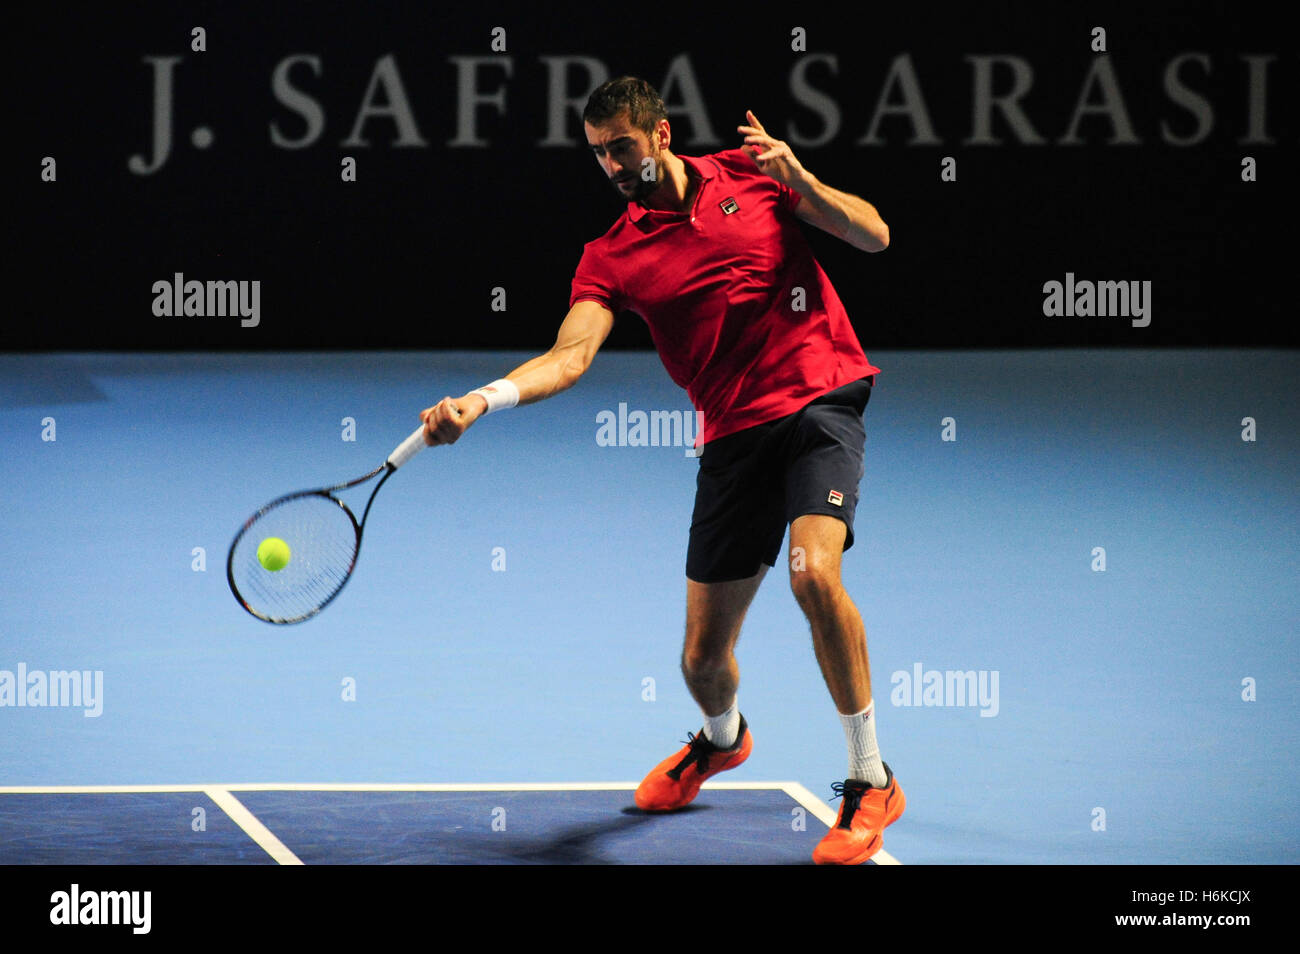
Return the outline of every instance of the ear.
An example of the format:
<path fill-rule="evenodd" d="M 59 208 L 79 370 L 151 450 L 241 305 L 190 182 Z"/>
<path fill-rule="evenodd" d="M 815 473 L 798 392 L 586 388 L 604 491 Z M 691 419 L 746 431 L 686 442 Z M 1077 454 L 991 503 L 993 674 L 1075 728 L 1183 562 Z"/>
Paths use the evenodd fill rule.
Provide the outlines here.
<path fill-rule="evenodd" d="M 671 129 L 668 119 L 662 119 L 658 124 L 655 131 L 656 139 L 660 150 L 668 149 L 671 143 Z"/>

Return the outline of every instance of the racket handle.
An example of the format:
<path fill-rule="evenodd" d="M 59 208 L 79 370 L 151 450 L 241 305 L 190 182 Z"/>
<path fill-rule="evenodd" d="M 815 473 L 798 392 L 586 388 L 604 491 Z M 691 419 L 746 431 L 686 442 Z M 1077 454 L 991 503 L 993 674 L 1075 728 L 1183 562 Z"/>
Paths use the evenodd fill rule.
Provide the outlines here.
<path fill-rule="evenodd" d="M 428 446 L 424 439 L 425 426 L 422 424 L 390 454 L 387 460 L 388 465 L 395 470 L 400 467 L 418 452 Z"/>

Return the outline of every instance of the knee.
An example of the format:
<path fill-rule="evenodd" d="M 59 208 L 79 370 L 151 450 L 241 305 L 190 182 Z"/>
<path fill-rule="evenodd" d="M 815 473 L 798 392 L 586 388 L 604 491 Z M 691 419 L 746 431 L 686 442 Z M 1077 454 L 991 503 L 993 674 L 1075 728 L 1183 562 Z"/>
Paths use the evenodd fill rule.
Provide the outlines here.
<path fill-rule="evenodd" d="M 791 589 L 799 605 L 807 612 L 824 610 L 830 608 L 837 598 L 842 586 L 837 574 L 811 560 L 805 568 L 791 571 Z"/>
<path fill-rule="evenodd" d="M 684 675 L 701 675 L 728 669 L 731 661 L 731 651 L 724 646 L 710 645 L 709 641 L 688 639 L 682 653 L 681 666 Z"/>

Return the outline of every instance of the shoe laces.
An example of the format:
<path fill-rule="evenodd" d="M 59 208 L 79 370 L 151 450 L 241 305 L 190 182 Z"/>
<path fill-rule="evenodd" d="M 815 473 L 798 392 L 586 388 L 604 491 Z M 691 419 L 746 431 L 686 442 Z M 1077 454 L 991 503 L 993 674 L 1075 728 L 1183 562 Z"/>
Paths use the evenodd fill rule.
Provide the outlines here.
<path fill-rule="evenodd" d="M 868 790 L 860 786 L 849 785 L 844 782 L 834 782 L 832 788 L 836 798 L 844 797 L 844 806 L 838 827 L 846 829 L 851 828 L 852 820 L 860 806 L 861 800 Z"/>
<path fill-rule="evenodd" d="M 672 768 L 666 774 L 675 781 L 679 780 L 682 772 L 693 763 L 697 765 L 697 771 L 702 774 L 708 770 L 709 758 L 716 748 L 702 733 L 698 735 L 688 731 L 688 738 L 686 742 L 690 747 L 688 752 L 678 764 Z"/>

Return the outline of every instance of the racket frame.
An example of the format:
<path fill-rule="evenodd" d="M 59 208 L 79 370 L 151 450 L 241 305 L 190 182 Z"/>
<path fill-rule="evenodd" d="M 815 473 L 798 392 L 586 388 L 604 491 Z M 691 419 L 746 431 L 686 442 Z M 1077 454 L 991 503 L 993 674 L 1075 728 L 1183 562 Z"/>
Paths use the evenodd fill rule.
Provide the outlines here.
<path fill-rule="evenodd" d="M 322 488 L 294 492 L 277 497 L 260 508 L 245 522 L 237 533 L 229 549 L 227 561 L 227 580 L 233 595 L 242 607 L 256 618 L 272 624 L 284 625 L 302 622 L 318 614 L 340 594 L 351 578 L 359 556 L 365 522 L 378 491 L 397 468 L 392 462 L 387 461 L 367 474 L 350 481 Z M 234 578 L 234 556 L 238 544 L 247 532 L 265 513 L 292 500 L 319 495 L 340 506 L 352 524 L 355 534 L 355 543 L 352 558 L 341 583 L 326 599 L 308 613 L 290 618 L 272 617 L 259 612 L 253 608 L 239 591 Z M 382 476 L 371 493 L 359 523 L 354 513 L 343 500 L 335 496 L 333 492 L 349 489 L 370 480 L 382 472 Z"/>
<path fill-rule="evenodd" d="M 227 578 L 231 591 L 243 608 L 256 618 L 278 625 L 302 622 L 317 615 L 338 596 L 351 578 L 359 556 L 364 526 L 375 497 L 386 480 L 399 468 L 427 446 L 424 436 L 426 427 L 422 424 L 389 454 L 384 463 L 365 475 L 337 485 L 292 493 L 276 498 L 257 510 L 243 525 L 237 533 L 229 549 L 227 561 Z M 352 558 L 342 581 L 332 594 L 309 613 L 291 618 L 273 618 L 255 611 L 239 591 L 234 580 L 233 563 L 236 547 L 247 531 L 266 512 L 290 500 L 315 495 L 322 496 L 336 503 L 350 519 L 355 531 L 355 545 Z M 335 491 L 345 490 L 370 480 L 383 471 L 382 476 L 371 493 L 360 522 L 345 502 L 333 495 Z M 462 414 L 453 403 L 452 409 L 458 417 Z"/>

